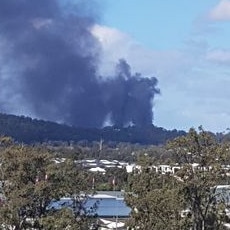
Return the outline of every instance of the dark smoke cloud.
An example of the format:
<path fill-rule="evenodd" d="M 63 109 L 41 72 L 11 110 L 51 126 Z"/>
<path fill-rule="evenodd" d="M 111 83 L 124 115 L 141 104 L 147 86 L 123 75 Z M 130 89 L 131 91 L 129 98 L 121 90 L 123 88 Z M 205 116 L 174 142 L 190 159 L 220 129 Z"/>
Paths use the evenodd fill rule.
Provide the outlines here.
<path fill-rule="evenodd" d="M 97 73 L 100 57 L 100 46 L 97 40 L 91 33 L 91 29 L 96 23 L 94 18 L 87 14 L 89 8 L 84 1 L 75 1 L 75 5 L 65 7 L 56 0 L 0 0 L 0 7 L 0 88 L 1 111 L 9 113 L 12 109 L 7 101 L 13 101 L 16 108 L 19 103 L 37 117 L 44 119 L 63 122 L 77 126 L 88 127 L 101 127 L 109 116 L 112 124 L 122 126 L 130 124 L 141 125 L 152 124 L 152 100 L 159 91 L 156 87 L 157 83 L 156 78 L 144 78 L 139 74 L 132 75 L 130 67 L 125 60 L 120 60 L 116 68 L 116 76 L 103 80 Z"/>

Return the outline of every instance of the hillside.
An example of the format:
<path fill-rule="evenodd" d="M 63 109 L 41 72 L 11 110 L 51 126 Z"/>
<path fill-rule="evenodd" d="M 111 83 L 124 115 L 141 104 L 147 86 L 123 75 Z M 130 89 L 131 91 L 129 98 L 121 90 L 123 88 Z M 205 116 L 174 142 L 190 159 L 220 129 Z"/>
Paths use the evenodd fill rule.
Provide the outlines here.
<path fill-rule="evenodd" d="M 134 126 L 125 128 L 107 127 L 100 129 L 95 128 L 91 129 L 87 128 L 79 128 L 53 122 L 34 119 L 28 117 L 3 114 L 0 113 L 0 135 L 5 135 L 13 137 L 15 141 L 27 143 L 31 143 L 53 141 L 72 141 L 77 142 L 82 140 L 95 141 L 102 139 L 106 141 L 123 142 L 146 144 L 150 144 L 159 145 L 164 144 L 168 140 L 185 134 L 185 131 L 170 130 L 170 131 L 160 127 L 157 127 L 153 125 L 145 127 L 134 127 Z"/>

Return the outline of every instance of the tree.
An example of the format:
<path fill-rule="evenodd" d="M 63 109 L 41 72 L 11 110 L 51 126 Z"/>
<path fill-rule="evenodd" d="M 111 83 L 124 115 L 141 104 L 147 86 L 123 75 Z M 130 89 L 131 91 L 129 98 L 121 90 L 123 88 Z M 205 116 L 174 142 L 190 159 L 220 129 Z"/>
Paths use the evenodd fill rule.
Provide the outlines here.
<path fill-rule="evenodd" d="M 217 195 L 216 190 L 218 184 L 225 184 L 228 180 L 225 169 L 222 167 L 229 152 L 228 147 L 217 142 L 213 135 L 203 130 L 200 126 L 198 132 L 194 129 L 190 129 L 189 133 L 185 136 L 176 139 L 169 143 L 168 148 L 172 151 L 182 169 L 178 171 L 177 176 L 183 181 L 181 189 L 181 194 L 184 198 L 185 203 L 190 212 L 189 220 L 191 223 L 191 229 L 197 230 L 216 229 L 223 229 L 223 225 L 226 220 L 225 209 L 227 204 L 224 200 L 219 199 L 217 203 Z"/>
<path fill-rule="evenodd" d="M 166 229 L 164 230 L 186 229 L 186 222 L 182 219 L 181 214 L 181 210 L 183 210 L 183 203 L 182 198 L 179 193 L 179 182 L 173 177 L 168 174 L 164 175 L 156 172 L 152 167 L 151 159 L 147 157 L 143 157 L 141 162 L 142 166 L 141 171 L 137 171 L 132 173 L 129 178 L 128 188 L 128 192 L 126 196 L 126 201 L 128 206 L 132 207 L 131 216 L 127 224 L 130 228 L 143 230 L 148 229 Z"/>
<path fill-rule="evenodd" d="M 0 156 L 0 160 L 1 168 L 0 175 L 2 183 L 2 192 L 5 199 L 0 208 L 0 226 L 4 226 L 3 229 L 13 229 L 17 230 L 26 229 L 68 229 L 88 229 L 86 214 L 84 210 L 69 208 L 58 210 L 53 210 L 49 209 L 52 202 L 58 201 L 61 197 L 66 196 L 70 197 L 78 203 L 78 207 L 82 207 L 81 204 L 85 199 L 80 199 L 80 192 L 87 189 L 84 182 L 87 176 L 80 169 L 78 170 L 72 160 L 68 160 L 62 163 L 58 164 L 54 162 L 52 154 L 47 149 L 13 144 L 1 147 Z"/>
<path fill-rule="evenodd" d="M 180 229 L 203 230 L 216 230 L 224 229 L 224 225 L 228 220 L 226 213 L 226 209 L 229 205 L 225 196 L 221 196 L 224 191 L 219 192 L 218 185 L 223 185 L 228 184 L 228 180 L 225 167 L 226 160 L 229 154 L 229 146 L 218 143 L 213 135 L 205 131 L 200 127 L 198 131 L 191 129 L 186 136 L 179 137 L 168 143 L 167 148 L 172 157 L 171 161 L 176 160 L 171 164 L 175 164 L 180 168 L 176 174 L 169 173 L 163 174 L 154 170 L 152 159 L 147 157 L 141 159 L 141 170 L 134 172 L 129 178 L 128 194 L 126 197 L 127 203 L 132 209 L 131 215 L 128 226 L 138 229 L 164 229 L 169 230 Z"/>

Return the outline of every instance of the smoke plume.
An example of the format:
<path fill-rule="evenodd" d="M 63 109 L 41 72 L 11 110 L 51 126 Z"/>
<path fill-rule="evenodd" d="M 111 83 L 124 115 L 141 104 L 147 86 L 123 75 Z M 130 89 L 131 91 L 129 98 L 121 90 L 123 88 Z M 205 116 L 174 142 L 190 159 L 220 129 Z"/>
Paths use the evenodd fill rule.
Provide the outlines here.
<path fill-rule="evenodd" d="M 102 127 L 108 116 L 112 124 L 122 126 L 130 124 L 139 125 L 147 125 L 153 122 L 152 103 L 154 96 L 160 92 L 156 87 L 157 83 L 157 78 L 145 78 L 138 74 L 132 74 L 129 64 L 123 59 L 119 60 L 116 69 L 116 76 L 104 78 L 98 75 L 97 67 L 100 63 L 100 45 L 97 39 L 92 35 L 91 30 L 95 24 L 97 16 L 90 11 L 90 7 L 83 1 L 74 1 L 74 4 L 66 1 L 50 0 L 0 0 L 0 7 L 0 112 L 15 113 L 27 115 L 32 114 L 36 117 L 43 119 L 62 122 L 76 126 L 87 127 Z M 93 4 L 90 0 L 88 4 Z"/>

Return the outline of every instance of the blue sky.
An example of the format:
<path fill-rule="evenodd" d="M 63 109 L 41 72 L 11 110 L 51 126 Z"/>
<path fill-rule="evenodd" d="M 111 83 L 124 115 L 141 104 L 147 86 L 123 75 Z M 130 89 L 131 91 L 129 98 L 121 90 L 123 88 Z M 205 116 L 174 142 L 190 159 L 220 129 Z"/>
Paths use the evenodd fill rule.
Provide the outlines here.
<path fill-rule="evenodd" d="M 189 0 L 171 1 L 167 2 L 163 1 L 143 0 L 145 1 L 133 0 L 116 0 L 118 1 L 108 0 L 106 6 L 104 21 L 105 25 L 117 28 L 131 35 L 135 39 L 150 48 L 159 49 L 165 49 L 175 47 L 179 48 L 185 39 L 190 35 L 193 23 L 196 18 L 204 12 L 207 7 L 212 5 L 211 3 L 216 1 L 198 1 L 195 3 Z"/>
<path fill-rule="evenodd" d="M 101 42 L 103 51 L 101 72 L 108 73 L 119 58 L 125 58 L 130 64 L 134 72 L 140 72 L 147 76 L 155 76 L 159 81 L 158 85 L 161 91 L 161 95 L 156 97 L 154 101 L 154 124 L 169 129 L 180 129 L 187 130 L 191 127 L 197 127 L 201 124 L 205 129 L 216 132 L 223 131 L 230 127 L 230 47 L 230 0 L 199 0 L 194 1 L 188 0 L 165 1 L 155 0 L 104 0 L 102 5 L 104 13 L 99 25 L 95 27 L 93 32 Z"/>

